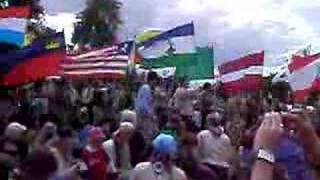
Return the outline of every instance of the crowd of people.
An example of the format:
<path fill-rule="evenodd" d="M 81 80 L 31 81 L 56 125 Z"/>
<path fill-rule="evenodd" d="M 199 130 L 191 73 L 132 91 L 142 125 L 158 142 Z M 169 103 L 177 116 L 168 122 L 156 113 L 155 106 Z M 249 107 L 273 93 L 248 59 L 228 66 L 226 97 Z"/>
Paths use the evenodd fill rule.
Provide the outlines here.
<path fill-rule="evenodd" d="M 58 79 L 49 79 L 1 96 L 0 107 L 0 130 L 2 134 L 0 141 L 0 179 L 35 180 L 137 180 L 311 180 L 320 179 L 320 141 L 319 137 L 320 123 L 320 106 L 316 103 L 312 106 L 292 104 L 277 101 L 269 97 L 251 96 L 224 97 L 217 86 L 206 84 L 196 89 L 189 89 L 187 83 L 171 81 L 171 86 L 158 78 L 156 73 L 150 72 L 145 80 L 127 82 L 92 80 L 73 81 Z"/>

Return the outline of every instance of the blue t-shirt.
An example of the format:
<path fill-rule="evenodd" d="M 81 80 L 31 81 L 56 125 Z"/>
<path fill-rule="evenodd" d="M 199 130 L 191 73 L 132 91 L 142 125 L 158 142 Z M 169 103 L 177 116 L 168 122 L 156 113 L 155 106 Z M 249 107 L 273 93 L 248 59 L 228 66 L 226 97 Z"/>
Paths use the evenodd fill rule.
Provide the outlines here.
<path fill-rule="evenodd" d="M 139 91 L 138 91 L 136 100 L 135 105 L 136 112 L 140 115 L 147 116 L 152 116 L 153 112 L 152 103 L 152 92 L 151 87 L 147 84 L 145 84 L 139 88 Z"/>
<path fill-rule="evenodd" d="M 79 135 L 79 139 L 80 147 L 83 147 L 87 145 L 89 136 L 90 127 L 86 127 L 80 131 Z"/>
<path fill-rule="evenodd" d="M 304 156 L 304 151 L 301 145 L 299 145 L 295 139 L 291 137 L 287 136 L 285 136 L 280 143 L 279 147 L 277 149 L 275 154 L 276 156 L 276 161 L 281 164 L 286 168 L 288 172 L 289 180 L 312 180 L 310 170 Z"/>

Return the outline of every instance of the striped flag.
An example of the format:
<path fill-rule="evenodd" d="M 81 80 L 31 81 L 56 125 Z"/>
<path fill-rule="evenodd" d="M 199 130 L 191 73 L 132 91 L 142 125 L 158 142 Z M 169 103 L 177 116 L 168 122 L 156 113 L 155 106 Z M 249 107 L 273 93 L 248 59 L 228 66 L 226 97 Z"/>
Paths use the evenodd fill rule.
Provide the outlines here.
<path fill-rule="evenodd" d="M 24 37 L 27 25 L 27 21 L 28 19 L 31 15 L 31 6 L 27 5 L 26 6 L 16 7 L 15 6 L 2 9 L 0 9 L 0 43 L 3 43 L 13 45 L 20 47 L 22 47 L 24 43 Z"/>
<path fill-rule="evenodd" d="M 125 77 L 127 70 L 130 57 L 131 48 L 129 44 L 126 42 L 120 44 L 95 50 L 92 50 L 88 52 L 77 55 L 71 55 L 66 58 L 61 65 L 62 69 L 62 75 L 68 78 L 106 78 L 117 79 Z"/>
<path fill-rule="evenodd" d="M 9 52 L 5 54 L 0 55 L 0 73 L 1 79 L 0 84 L 7 86 L 14 86 L 37 81 L 46 78 L 47 76 L 58 75 L 60 68 L 60 64 L 63 59 L 65 59 L 66 54 L 65 45 L 64 32 L 60 32 L 55 34 L 39 39 L 29 46 L 23 48 L 16 51 Z"/>
<path fill-rule="evenodd" d="M 245 92 L 254 92 L 260 90 L 263 86 L 263 79 L 262 77 L 263 73 L 264 55 L 264 51 L 259 53 L 251 54 L 243 57 L 236 60 L 225 63 L 218 67 L 221 75 L 221 80 L 223 84 L 223 89 L 227 95 L 236 95 Z"/>
<path fill-rule="evenodd" d="M 289 76 L 289 83 L 293 91 L 294 99 L 297 102 L 304 102 L 304 101 L 308 96 L 312 90 L 319 90 L 320 88 L 319 74 L 320 58 L 320 53 L 317 54 L 304 56 L 293 56 L 293 60 L 292 61 L 289 65 L 289 69 L 291 73 Z"/>
<path fill-rule="evenodd" d="M 0 17 L 3 18 L 9 18 L 13 17 L 18 18 L 27 18 L 31 17 L 31 7 L 30 5 L 26 5 L 24 6 L 13 6 L 2 9 L 0 9 Z"/>

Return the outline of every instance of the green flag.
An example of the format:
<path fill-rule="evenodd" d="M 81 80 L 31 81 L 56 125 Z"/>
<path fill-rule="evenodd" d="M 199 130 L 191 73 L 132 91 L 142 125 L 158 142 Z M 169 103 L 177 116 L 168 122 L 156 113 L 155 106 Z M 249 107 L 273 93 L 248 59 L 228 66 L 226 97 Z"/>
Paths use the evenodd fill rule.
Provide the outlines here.
<path fill-rule="evenodd" d="M 168 55 L 142 61 L 142 66 L 146 68 L 157 68 L 172 67 L 176 67 L 176 77 L 181 78 L 187 78 L 191 80 L 200 79 L 211 78 L 213 77 L 214 61 L 214 53 L 213 48 L 207 47 L 197 47 L 196 52 L 181 54 L 168 54 Z"/>

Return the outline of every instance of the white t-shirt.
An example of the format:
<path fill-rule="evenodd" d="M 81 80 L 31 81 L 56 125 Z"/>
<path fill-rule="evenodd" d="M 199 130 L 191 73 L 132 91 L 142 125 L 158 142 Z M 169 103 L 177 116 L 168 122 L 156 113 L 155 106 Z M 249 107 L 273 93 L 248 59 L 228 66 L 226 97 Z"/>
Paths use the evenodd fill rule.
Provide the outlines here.
<path fill-rule="evenodd" d="M 82 103 L 87 104 L 88 104 L 92 101 L 94 94 L 94 88 L 90 87 L 86 87 L 82 90 L 81 97 Z"/>
<path fill-rule="evenodd" d="M 111 140 L 108 140 L 103 143 L 103 147 L 105 151 L 108 155 L 110 159 L 109 167 L 111 172 L 117 172 L 117 169 L 115 164 L 116 160 L 116 153 L 115 144 L 112 138 Z M 127 171 L 131 169 L 132 167 L 130 161 L 131 157 L 130 156 L 130 149 L 128 144 L 124 144 L 122 147 L 122 149 L 118 149 L 122 151 L 122 152 L 120 155 L 120 161 L 124 161 L 120 164 L 122 164 L 122 166 L 120 170 L 123 171 Z"/>
<path fill-rule="evenodd" d="M 198 127 L 196 128 L 201 128 L 202 123 L 202 119 L 201 112 L 199 111 L 194 111 L 192 116 L 192 120 L 195 125 L 196 126 Z"/>
<path fill-rule="evenodd" d="M 144 162 L 136 165 L 136 166 L 133 170 L 130 176 L 130 180 L 187 180 L 187 178 L 183 170 L 182 170 L 175 166 L 173 167 L 171 176 L 171 178 L 169 173 L 164 171 L 160 174 L 157 174 L 151 162 Z"/>
<path fill-rule="evenodd" d="M 194 91 L 186 90 L 188 89 L 184 88 L 181 87 L 177 89 L 173 97 L 174 97 L 174 103 L 176 108 L 179 109 L 181 114 L 184 115 L 191 115 L 192 117 L 193 111 L 193 102 L 192 104 L 193 99 L 193 95 Z"/>
<path fill-rule="evenodd" d="M 223 134 L 220 136 L 215 136 L 208 130 L 204 130 L 200 132 L 199 132 L 197 136 L 197 137 L 199 144 L 199 153 L 201 162 L 228 168 L 229 167 L 229 163 L 233 155 L 234 150 L 231 144 L 231 141 L 227 134 Z"/>

